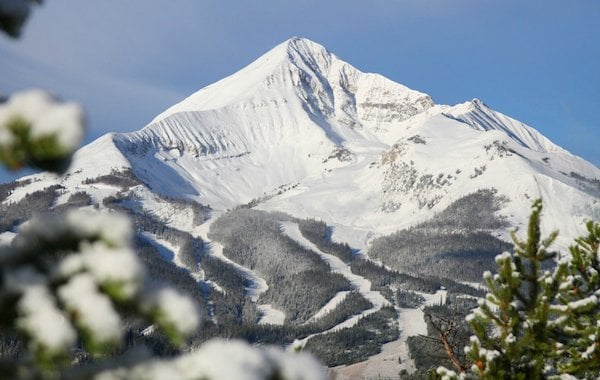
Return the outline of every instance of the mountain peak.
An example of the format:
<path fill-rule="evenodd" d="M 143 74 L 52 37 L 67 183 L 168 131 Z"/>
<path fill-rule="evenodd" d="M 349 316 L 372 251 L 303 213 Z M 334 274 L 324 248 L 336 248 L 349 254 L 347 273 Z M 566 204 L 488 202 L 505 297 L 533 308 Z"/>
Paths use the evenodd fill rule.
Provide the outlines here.
<path fill-rule="evenodd" d="M 286 47 L 288 51 L 293 51 L 307 53 L 310 55 L 320 54 L 325 53 L 329 54 L 328 50 L 322 45 L 309 39 L 301 37 L 294 36 L 285 41 L 278 46 L 282 45 Z"/>
<path fill-rule="evenodd" d="M 293 63 L 313 61 L 317 58 L 329 61 L 333 55 L 322 45 L 309 39 L 295 36 L 280 43 L 268 51 L 247 67 L 273 65 L 284 63 Z"/>
<path fill-rule="evenodd" d="M 538 152 L 547 152 L 561 150 L 561 148 L 557 146 L 535 129 L 521 122 L 492 109 L 477 97 L 471 100 L 457 105 L 446 111 L 445 115 L 469 125 L 473 129 L 481 131 L 500 131 L 520 145 Z"/>
<path fill-rule="evenodd" d="M 281 69 L 290 65 L 302 68 L 306 71 L 318 72 L 322 74 L 326 73 L 335 57 L 323 46 L 306 38 L 292 37 L 276 46 L 245 67 L 233 74 L 208 86 L 201 89 L 179 103 L 171 107 L 154 118 L 151 123 L 157 122 L 177 112 L 213 110 L 221 108 L 240 98 L 249 96 L 271 77 L 286 71 Z"/>
<path fill-rule="evenodd" d="M 454 114 L 461 114 L 481 110 L 490 109 L 481 99 L 477 98 L 472 99 L 467 101 L 456 105 L 452 107 L 449 113 Z"/>
<path fill-rule="evenodd" d="M 276 46 L 246 67 L 223 79 L 198 91 L 179 103 L 171 107 L 155 118 L 151 125 L 177 113 L 190 112 L 215 111 L 234 104 L 244 104 L 248 107 L 255 108 L 266 102 L 277 102 L 281 104 L 297 101 L 314 117 L 335 117 L 343 124 L 354 125 L 356 116 L 361 120 L 357 125 L 369 126 L 380 130 L 380 124 L 403 120 L 432 106 L 433 102 L 428 95 L 410 89 L 378 74 L 364 73 L 338 58 L 323 46 L 306 38 L 293 37 Z"/>
<path fill-rule="evenodd" d="M 322 45 L 311 40 L 305 38 L 293 37 L 287 41 L 288 51 L 302 56 L 306 58 L 309 57 L 325 56 L 330 57 L 332 54 Z"/>
<path fill-rule="evenodd" d="M 296 55 L 300 55 L 306 57 L 325 55 L 331 55 L 331 53 L 322 45 L 309 39 L 295 36 L 279 43 L 263 56 L 271 56 L 280 54 L 289 58 Z"/>
<path fill-rule="evenodd" d="M 481 100 L 478 98 L 473 98 L 469 103 L 475 108 L 481 108 L 483 107 L 488 108 L 486 104 Z"/>
<path fill-rule="evenodd" d="M 264 56 L 278 55 L 286 62 L 290 63 L 297 66 L 304 66 L 309 69 L 316 72 L 326 72 L 330 66 L 333 56 L 324 46 L 309 39 L 298 37 L 292 37 L 275 47 L 268 53 Z"/>

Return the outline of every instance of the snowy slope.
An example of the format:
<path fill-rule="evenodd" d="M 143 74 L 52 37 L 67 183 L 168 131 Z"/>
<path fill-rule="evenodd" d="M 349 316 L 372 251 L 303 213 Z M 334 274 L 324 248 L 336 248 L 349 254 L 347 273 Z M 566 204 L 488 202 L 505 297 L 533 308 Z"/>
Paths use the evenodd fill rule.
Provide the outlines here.
<path fill-rule="evenodd" d="M 510 200 L 500 212 L 515 226 L 521 226 L 528 215 L 531 199 L 542 196 L 546 204 L 545 230 L 560 229 L 564 244 L 580 232 L 583 219 L 600 217 L 600 169 L 555 145 L 533 128 L 491 109 L 478 99 L 454 106 L 435 105 L 428 95 L 410 89 L 377 74 L 364 73 L 344 62 L 317 43 L 302 38 L 293 38 L 277 46 L 237 73 L 202 89 L 157 116 L 148 126 L 137 132 L 107 135 L 79 150 L 70 175 L 63 182 L 68 189 L 81 188 L 84 179 L 128 167 L 154 191 L 166 195 L 192 199 L 221 211 L 250 201 L 264 209 L 285 211 L 297 216 L 319 218 L 336 227 L 334 238 L 350 242 L 354 247 L 365 248 L 373 236 L 391 232 L 428 219 L 457 199 L 482 188 L 493 188 Z M 110 194 L 110 189 L 90 189 L 98 199 Z M 40 183 L 32 183 L 28 190 L 16 191 L 11 197 L 18 197 Z M 45 178 L 44 183 L 58 183 L 59 179 Z"/>
<path fill-rule="evenodd" d="M 183 192 L 197 197 L 203 203 L 224 208 L 278 192 L 280 186 L 292 185 L 303 179 L 354 161 L 355 152 L 346 149 L 350 144 L 385 149 L 382 134 L 401 121 L 432 106 L 432 100 L 427 96 L 375 74 L 364 74 L 331 54 L 323 47 L 307 40 L 292 39 L 278 46 L 241 71 L 199 91 L 155 118 L 152 123 L 141 131 L 120 137 L 117 144 L 127 155 L 140 177 L 166 192 L 182 181 L 172 180 L 173 184 L 162 185 L 165 181 L 154 174 L 160 165 L 189 183 Z"/>
<path fill-rule="evenodd" d="M 600 215 L 599 190 L 593 180 L 600 177 L 598 168 L 566 152 L 532 128 L 489 108 L 478 99 L 452 107 L 434 105 L 430 97 L 375 74 L 362 73 L 315 43 L 304 39 L 294 38 L 279 45 L 239 72 L 199 91 L 156 117 L 151 124 L 139 132 L 118 136 L 117 145 L 131 162 L 137 175 L 158 191 L 179 196 L 188 196 L 213 207 L 223 209 L 254 200 L 263 201 L 260 208 L 286 211 L 298 216 L 319 218 L 337 226 L 343 240 L 349 227 L 351 237 L 363 236 L 354 244 L 365 247 L 372 234 L 387 233 L 429 218 L 455 200 L 478 189 L 492 187 L 511 200 L 503 212 L 515 226 L 521 225 L 528 214 L 531 199 L 541 196 L 545 198 L 550 217 L 545 219 L 546 229 L 560 229 L 566 241 L 580 231 L 581 220 Z"/>
<path fill-rule="evenodd" d="M 389 148 L 381 152 L 374 150 L 366 151 L 351 165 L 306 179 L 295 189 L 262 205 L 266 209 L 281 210 L 304 217 L 318 217 L 339 227 L 340 235 L 333 235 L 343 242 L 356 235 L 353 231 L 345 232 L 345 226 L 352 226 L 354 230 L 388 233 L 428 219 L 457 199 L 482 188 L 493 188 L 510 200 L 501 212 L 515 226 L 521 225 L 527 218 L 531 201 L 540 196 L 545 200 L 547 217 L 543 219 L 545 231 L 559 229 L 564 239 L 563 244 L 579 233 L 583 219 L 600 216 L 599 187 L 588 186 L 581 180 L 573 177 L 570 173 L 578 173 L 587 178 L 600 178 L 600 171 L 592 165 L 560 149 L 545 139 L 537 139 L 539 151 L 524 146 L 503 131 L 496 129 L 484 131 L 444 115 L 448 109 L 463 117 L 455 109 L 435 106 L 443 112 L 417 115 L 399 125 L 405 134 Z M 354 242 L 354 246 L 366 246 L 368 241 Z M 536 131 L 525 127 L 530 136 L 535 136 Z M 370 239 L 369 234 L 362 234 L 363 239 Z"/>

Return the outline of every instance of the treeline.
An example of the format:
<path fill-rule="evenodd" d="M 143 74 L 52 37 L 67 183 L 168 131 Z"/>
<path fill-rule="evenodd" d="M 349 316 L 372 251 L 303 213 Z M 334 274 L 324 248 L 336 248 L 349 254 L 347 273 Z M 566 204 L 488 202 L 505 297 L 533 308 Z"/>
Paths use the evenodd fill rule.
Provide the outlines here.
<path fill-rule="evenodd" d="M 505 217 L 497 215 L 501 208 L 508 200 L 508 198 L 498 195 L 496 189 L 492 188 L 490 189 L 480 189 L 453 202 L 445 209 L 441 212 L 435 215 L 431 220 L 425 222 L 420 226 L 442 229 L 472 231 L 503 229 L 509 227 Z"/>
<path fill-rule="evenodd" d="M 215 322 L 222 326 L 222 332 L 227 336 L 235 335 L 235 330 L 232 332 L 225 331 L 228 326 L 237 326 L 247 324 L 256 324 L 259 315 L 256 306 L 246 295 L 246 288 L 250 285 L 247 279 L 232 265 L 212 256 L 206 254 L 202 256 L 200 265 L 205 275 L 205 279 L 209 279 L 222 288 L 224 292 L 218 291 L 214 289 L 208 289 L 208 297 L 211 304 L 210 308 Z"/>
<path fill-rule="evenodd" d="M 333 309 L 317 320 L 309 322 L 306 326 L 310 327 L 312 331 L 324 331 L 330 329 L 357 314 L 372 307 L 371 303 L 366 299 L 357 291 L 353 290 Z"/>
<path fill-rule="evenodd" d="M 421 306 L 425 301 L 424 297 L 414 292 L 403 290 L 396 290 L 396 304 L 401 308 L 411 308 L 415 309 Z"/>
<path fill-rule="evenodd" d="M 388 236 L 379 238 L 374 240 L 369 250 L 369 256 L 380 260 L 385 264 L 397 270 L 431 276 L 455 278 L 464 281 L 480 281 L 482 271 L 495 269 L 494 262 L 494 257 L 499 254 L 510 249 L 511 245 L 486 232 L 447 233 L 436 229 L 414 227 Z"/>
<path fill-rule="evenodd" d="M 457 200 L 446 209 L 431 220 L 416 226 L 374 240 L 368 252 L 369 256 L 399 271 L 457 279 L 464 281 L 480 281 L 482 272 L 486 270 L 494 270 L 494 258 L 497 254 L 511 249 L 511 245 L 495 237 L 486 230 L 506 227 L 505 219 L 495 216 L 505 199 L 496 195 L 495 190 L 491 190 L 481 190 Z"/>
<path fill-rule="evenodd" d="M 0 186 L 0 203 L 4 202 L 13 192 L 17 188 L 25 186 L 31 183 L 32 181 L 31 179 L 27 179 L 25 180 L 17 180 L 7 183 L 1 183 Z"/>
<path fill-rule="evenodd" d="M 141 181 L 136 177 L 131 168 L 123 168 L 119 170 L 113 168 L 110 174 L 100 176 L 93 178 L 88 178 L 83 181 L 84 184 L 104 184 L 120 188 L 124 190 L 128 190 L 130 188 L 141 184 Z"/>
<path fill-rule="evenodd" d="M 145 183 L 138 178 L 133 172 L 131 168 L 123 168 L 120 170 L 113 169 L 110 174 L 84 180 L 83 184 L 97 184 L 101 183 L 117 187 L 121 189 L 120 193 L 125 194 L 130 188 L 141 185 L 147 187 Z M 206 221 L 210 212 L 210 208 L 192 200 L 172 197 L 156 193 L 153 194 L 161 200 L 173 208 L 175 212 L 188 209 L 191 210 L 193 220 L 192 221 L 193 225 L 200 225 Z M 116 198 L 121 198 L 118 194 Z"/>
<path fill-rule="evenodd" d="M 229 338 L 238 338 L 243 339 L 251 343 L 262 344 L 270 344 L 284 346 L 291 344 L 294 340 L 306 338 L 309 335 L 329 330 L 344 321 L 354 316 L 371 307 L 371 304 L 358 293 L 352 290 L 344 300 L 322 318 L 303 324 L 287 324 L 283 325 L 257 324 L 256 321 L 250 321 L 242 318 L 237 321 L 230 319 L 221 319 L 217 316 L 214 323 L 209 326 L 205 326 L 209 329 L 202 333 L 202 339 L 212 336 L 217 336 Z M 217 306 L 218 299 L 212 298 Z M 217 291 L 212 294 L 222 294 Z"/>
<path fill-rule="evenodd" d="M 268 290 L 261 297 L 259 301 L 262 303 L 269 303 L 275 305 L 278 309 L 286 310 L 286 320 L 295 323 L 297 322 L 302 323 L 308 320 L 338 292 L 351 290 L 351 286 L 347 279 L 340 274 L 308 269 L 299 273 L 292 273 L 288 275 L 283 274 L 272 282 Z"/>
<path fill-rule="evenodd" d="M 63 212 L 69 209 L 77 209 L 93 205 L 93 200 L 90 195 L 83 191 L 79 191 L 70 195 L 66 202 L 59 205 L 56 205 L 53 209 L 53 211 L 58 212 Z"/>
<path fill-rule="evenodd" d="M 404 289 L 429 293 L 433 293 L 441 287 L 440 281 L 399 272 L 395 270 L 391 270 L 370 260 L 358 258 L 351 262 L 351 268 L 352 272 L 369 280 L 373 289 L 378 290 L 392 285 Z"/>
<path fill-rule="evenodd" d="M 412 308 L 418 307 L 425 300 L 414 291 L 432 293 L 444 287 L 451 293 L 464 294 L 480 297 L 484 295 L 482 291 L 448 278 L 446 272 L 438 276 L 430 275 L 423 276 L 404 273 L 389 269 L 384 266 L 352 254 L 351 250 L 347 244 L 331 242 L 331 230 L 324 222 L 310 219 L 298 222 L 303 236 L 315 244 L 323 251 L 333 254 L 347 261 L 350 265 L 352 272 L 365 278 L 371 282 L 371 289 L 378 291 L 391 303 L 399 307 Z M 476 197 L 487 197 L 492 193 L 483 192 Z M 446 219 L 445 215 L 439 219 Z"/>
<path fill-rule="evenodd" d="M 171 262 L 164 260 L 157 248 L 143 236 L 138 234 L 134 240 L 134 248 L 145 264 L 150 276 L 157 284 L 165 282 L 171 284 L 181 291 L 189 295 L 201 305 L 203 310 L 207 310 L 206 305 L 206 298 L 204 293 L 196 280 L 190 275 L 189 271 L 177 266 Z"/>

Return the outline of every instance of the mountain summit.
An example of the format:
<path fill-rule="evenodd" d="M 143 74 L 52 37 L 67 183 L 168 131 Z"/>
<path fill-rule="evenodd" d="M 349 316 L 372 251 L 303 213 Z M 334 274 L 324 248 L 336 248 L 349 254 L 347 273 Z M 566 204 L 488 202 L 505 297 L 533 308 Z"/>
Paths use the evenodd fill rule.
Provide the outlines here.
<path fill-rule="evenodd" d="M 179 112 L 192 111 L 204 111 L 222 108 L 235 104 L 250 102 L 254 99 L 269 98 L 273 99 L 289 97 L 293 92 L 312 112 L 330 115 L 337 110 L 341 118 L 344 112 L 351 112 L 348 108 L 368 96 L 369 100 L 374 100 L 372 95 L 378 95 L 383 100 L 394 102 L 400 97 L 417 103 L 422 102 L 424 107 L 433 103 L 428 96 L 391 81 L 377 74 L 365 74 L 339 59 L 324 47 L 307 39 L 293 38 L 280 44 L 237 73 L 202 89 L 154 118 L 153 123 Z M 368 120 L 376 119 L 375 115 L 369 115 L 370 107 L 364 104 L 357 111 Z M 380 94 L 368 94 L 370 90 L 379 90 Z M 399 115 L 389 117 L 397 119 Z M 404 117 L 411 115 L 407 113 Z"/>
<path fill-rule="evenodd" d="M 70 174 L 65 180 L 56 180 L 70 192 L 80 191 L 87 178 L 105 175 L 115 171 L 129 170 L 153 192 L 171 197 L 195 200 L 216 210 L 223 210 L 249 203 L 262 209 L 284 211 L 296 216 L 321 218 L 335 227 L 335 237 L 365 249 L 372 237 L 422 222 L 441 212 L 456 200 L 483 189 L 493 190 L 503 202 L 498 213 L 515 227 L 524 224 L 532 198 L 543 197 L 546 208 L 545 229 L 559 228 L 566 240 L 578 234 L 582 219 L 600 217 L 600 169 L 554 144 L 533 128 L 491 109 L 478 99 L 454 106 L 436 105 L 429 95 L 410 89 L 379 74 L 365 73 L 343 61 L 319 44 L 303 38 L 292 38 L 277 46 L 240 71 L 200 90 L 158 115 L 149 125 L 137 132 L 105 135 L 79 151 Z M 104 191 L 93 195 L 102 198 L 111 192 Z"/>

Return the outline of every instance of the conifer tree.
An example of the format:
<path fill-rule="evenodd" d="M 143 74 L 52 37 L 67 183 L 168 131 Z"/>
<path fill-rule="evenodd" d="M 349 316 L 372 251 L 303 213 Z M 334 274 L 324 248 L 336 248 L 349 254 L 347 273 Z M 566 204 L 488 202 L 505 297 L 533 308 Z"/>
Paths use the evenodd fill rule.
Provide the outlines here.
<path fill-rule="evenodd" d="M 600 224 L 591 221 L 587 223 L 588 235 L 575 240 L 575 244 L 570 247 L 570 254 L 555 262 L 557 253 L 548 250 L 556 237 L 556 231 L 543 241 L 540 232 L 540 218 L 543 204 L 539 199 L 534 201 L 528 227 L 528 237 L 524 242 L 512 234 L 515 250 L 514 254 L 504 253 L 496 257 L 498 274 L 484 273 L 484 280 L 489 292 L 485 300 L 481 300 L 478 307 L 467 319 L 474 334 L 471 338 L 471 344 L 464 349 L 472 363 L 470 370 L 460 374 L 442 367 L 437 370 L 443 378 L 516 379 L 541 379 L 568 375 L 584 378 L 597 378 L 600 373 L 600 271 L 598 253 L 600 238 Z M 552 271 L 545 269 L 553 267 Z"/>
<path fill-rule="evenodd" d="M 600 374 L 600 262 L 598 254 L 600 243 L 600 223 L 590 221 L 586 224 L 588 235 L 575 240 L 575 244 L 570 247 L 570 257 L 560 262 L 562 268 L 559 272 L 560 291 L 558 297 L 558 304 L 553 307 L 561 312 L 561 316 L 556 322 L 559 353 L 559 359 L 558 368 L 561 373 L 567 373 L 580 377 L 597 378 Z"/>
<path fill-rule="evenodd" d="M 532 379 L 541 378 L 545 369 L 545 362 L 553 348 L 549 346 L 548 324 L 551 319 L 548 300 L 554 299 L 556 289 L 551 274 L 542 270 L 544 263 L 553 258 L 555 254 L 547 250 L 556 237 L 556 233 L 552 233 L 548 239 L 542 241 L 539 224 L 542 207 L 541 200 L 536 200 L 533 205 L 533 211 L 528 224 L 528 236 L 525 242 L 513 235 L 515 254 L 505 253 L 496 257 L 498 273 L 493 275 L 489 272 L 484 273 L 484 280 L 490 292 L 477 310 L 469 316 L 468 321 L 475 334 L 471 339 L 471 345 L 467 350 L 468 357 L 475 363 L 472 369 L 481 378 L 513 378 Z M 491 328 L 496 331 L 490 333 Z"/>

